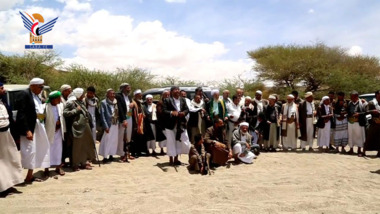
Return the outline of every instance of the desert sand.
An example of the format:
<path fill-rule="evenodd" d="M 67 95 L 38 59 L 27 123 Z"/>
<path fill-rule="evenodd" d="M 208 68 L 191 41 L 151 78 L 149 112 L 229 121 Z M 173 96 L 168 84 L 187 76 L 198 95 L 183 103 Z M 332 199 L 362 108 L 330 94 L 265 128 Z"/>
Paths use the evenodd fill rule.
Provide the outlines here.
<path fill-rule="evenodd" d="M 55 172 L 51 172 L 52 177 L 41 183 L 36 182 L 31 185 L 15 187 L 23 194 L 16 194 L 0 199 L 0 213 L 181 213 L 356 213 L 380 213 L 380 158 L 375 158 L 376 152 L 369 152 L 369 157 L 360 158 L 356 156 L 325 153 L 298 152 L 291 152 L 263 153 L 250 165 L 241 164 L 237 165 L 231 163 L 224 167 L 217 168 L 212 175 L 204 176 L 190 173 L 187 168 L 188 157 L 184 154 L 180 158 L 184 165 L 175 168 L 168 165 L 168 156 L 148 157 L 142 157 L 129 163 L 112 162 L 111 164 L 94 165 L 93 170 L 82 170 L 78 172 L 72 172 L 67 169 L 66 175 L 54 179 Z M 42 175 L 42 169 L 37 171 L 37 176 Z"/>

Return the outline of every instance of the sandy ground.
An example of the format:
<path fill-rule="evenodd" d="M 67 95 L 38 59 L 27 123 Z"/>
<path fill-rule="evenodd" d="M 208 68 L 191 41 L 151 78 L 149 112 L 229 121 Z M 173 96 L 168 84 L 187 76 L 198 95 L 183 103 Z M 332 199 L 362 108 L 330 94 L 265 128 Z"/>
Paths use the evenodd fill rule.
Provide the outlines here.
<path fill-rule="evenodd" d="M 176 169 L 168 165 L 168 160 L 167 156 L 151 157 L 142 157 L 129 163 L 114 163 L 94 167 L 92 171 L 67 172 L 65 176 L 55 179 L 51 177 L 47 181 L 26 186 L 15 187 L 23 194 L 10 195 L 6 198 L 0 199 L 0 213 L 374 213 L 380 213 L 380 158 L 374 158 L 375 152 L 370 152 L 368 158 L 360 158 L 353 156 L 336 154 L 291 152 L 287 153 L 279 152 L 275 153 L 262 153 L 252 165 L 238 165 L 230 164 L 226 167 L 218 167 L 211 176 L 202 176 L 198 174 L 191 174 L 187 169 L 187 156 L 183 155 L 180 159 L 184 164 Z"/>

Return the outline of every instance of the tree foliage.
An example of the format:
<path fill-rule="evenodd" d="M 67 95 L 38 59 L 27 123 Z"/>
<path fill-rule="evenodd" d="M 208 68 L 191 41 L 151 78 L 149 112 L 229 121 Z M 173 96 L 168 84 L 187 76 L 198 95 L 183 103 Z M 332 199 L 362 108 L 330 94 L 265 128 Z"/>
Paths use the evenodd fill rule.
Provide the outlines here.
<path fill-rule="evenodd" d="M 276 87 L 289 87 L 294 90 L 298 86 L 304 86 L 305 91 L 343 90 L 347 92 L 351 90 L 357 90 L 361 93 L 374 91 L 377 87 L 376 84 L 380 76 L 380 68 L 379 59 L 372 57 L 359 55 L 355 56 L 348 55 L 346 50 L 340 47 L 329 47 L 321 43 L 315 45 L 307 46 L 293 45 L 285 46 L 281 45 L 264 47 L 248 52 L 249 57 L 256 62 L 253 68 L 259 73 L 259 77 L 265 80 L 273 80 Z"/>

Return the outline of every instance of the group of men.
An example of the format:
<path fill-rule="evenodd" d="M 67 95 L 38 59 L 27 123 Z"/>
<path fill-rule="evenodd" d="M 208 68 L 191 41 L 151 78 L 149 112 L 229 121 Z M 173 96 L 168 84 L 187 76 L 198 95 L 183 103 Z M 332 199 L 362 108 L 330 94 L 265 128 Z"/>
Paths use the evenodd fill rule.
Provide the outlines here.
<path fill-rule="evenodd" d="M 44 176 L 49 177 L 49 168 L 54 167 L 57 174 L 63 176 L 65 172 L 62 167 L 70 167 L 75 171 L 82 169 L 91 170 L 94 162 L 99 161 L 98 154 L 103 157 L 103 163 L 108 163 L 114 160 L 115 155 L 120 157 L 119 162 L 128 162 L 142 155 L 157 155 L 156 150 L 157 142 L 160 148 L 160 154 L 164 155 L 164 146 L 169 157 L 169 164 L 173 166 L 182 165 L 177 156 L 183 154 L 189 155 L 189 169 L 205 174 L 210 172 L 210 168 L 225 165 L 232 157 L 236 163 L 252 163 L 260 151 L 276 151 L 279 146 L 285 151 L 297 149 L 297 139 L 301 139 L 301 149 L 305 150 L 307 145 L 311 151 L 316 128 L 318 126 L 318 147 L 327 149 L 334 144 L 337 151 L 345 152 L 344 148 L 348 143 L 352 154 L 354 145 L 358 147 L 358 152 L 361 157 L 368 150 L 379 151 L 380 127 L 380 91 L 376 91 L 376 98 L 368 103 L 359 99 L 357 92 L 352 92 L 350 101 L 344 100 L 344 93 L 339 93 L 336 102 L 332 93 L 322 98 L 320 105 L 314 105 L 312 92 L 305 93 L 305 101 L 300 100 L 296 92 L 287 96 L 287 101 L 283 105 L 276 94 L 270 95 L 267 100 L 262 99 L 262 91 L 256 91 L 254 99 L 244 95 L 243 89 L 238 89 L 231 99 L 228 89 L 224 91 L 221 97 L 218 89 L 212 90 L 210 99 L 203 92 L 202 87 L 197 87 L 192 101 L 188 98 L 186 92 L 175 86 L 163 92 L 159 101 L 154 104 L 152 95 L 148 94 L 143 102 L 142 92 L 139 88 L 131 93 L 131 86 L 127 83 L 122 83 L 117 91 L 108 88 L 105 100 L 99 101 L 94 87 L 72 89 L 70 85 L 62 85 L 59 91 L 52 91 L 45 102 L 41 97 L 44 86 L 44 79 L 32 78 L 28 89 L 19 94 L 12 110 L 4 101 L 0 101 L 0 155 L 3 159 L 0 163 L 0 192 L 9 191 L 16 184 L 24 182 L 29 183 L 42 180 L 33 176 L 33 169 L 44 168 Z M 0 82 L 0 96 L 5 95 L 5 89 Z M 22 180 L 22 168 L 28 169 L 26 177 Z M 12 111 L 17 110 L 17 120 L 13 122 Z M 95 143 L 98 138 L 101 142 L 97 153 Z M 366 114 L 373 115 L 368 126 Z M 20 152 L 16 151 L 18 143 Z"/>

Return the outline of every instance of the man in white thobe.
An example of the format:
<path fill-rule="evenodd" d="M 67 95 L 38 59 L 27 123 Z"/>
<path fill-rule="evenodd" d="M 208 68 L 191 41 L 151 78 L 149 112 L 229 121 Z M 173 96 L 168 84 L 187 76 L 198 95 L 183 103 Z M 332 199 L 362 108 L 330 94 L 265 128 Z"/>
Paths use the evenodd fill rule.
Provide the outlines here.
<path fill-rule="evenodd" d="M 188 107 L 184 98 L 180 97 L 180 92 L 178 86 L 173 86 L 170 91 L 171 95 L 169 98 L 164 99 L 163 106 L 163 111 L 165 115 L 165 133 L 167 140 L 167 154 L 169 157 L 169 161 L 170 165 L 181 165 L 181 163 L 178 159 L 178 154 L 188 154 L 190 149 L 191 144 L 188 135 L 186 127 L 187 122 L 185 118 L 189 111 Z"/>
<path fill-rule="evenodd" d="M 118 147 L 117 154 L 121 156 L 121 161 L 126 161 L 129 159 L 134 159 L 134 157 L 130 155 L 129 149 L 129 144 L 131 143 L 133 123 L 132 116 L 132 107 L 133 109 L 132 97 L 130 94 L 131 90 L 131 86 L 127 83 L 122 83 L 120 86 L 120 91 L 115 94 L 115 98 L 118 104 L 119 123 L 118 134 L 119 132 L 118 141 Z"/>
<path fill-rule="evenodd" d="M 323 149 L 324 146 L 327 153 L 329 150 L 331 133 L 331 129 L 333 113 L 332 107 L 330 105 L 330 100 L 328 96 L 324 96 L 321 101 L 321 105 L 318 109 L 318 129 L 319 127 L 318 134 L 318 145 L 320 153 Z"/>
<path fill-rule="evenodd" d="M 61 102 L 61 93 L 58 91 L 52 91 L 49 95 L 45 110 L 46 120 L 45 118 L 46 131 L 48 139 L 50 143 L 50 165 L 56 167 L 55 172 L 60 175 L 63 176 L 65 173 L 62 168 L 63 165 L 62 160 L 62 148 L 64 137 L 65 130 L 66 128 L 65 119 L 63 115 L 63 105 Z M 49 170 L 47 167 L 45 170 L 45 174 L 49 174 Z"/>
<path fill-rule="evenodd" d="M 281 130 L 281 134 L 283 138 L 283 150 L 286 151 L 290 149 L 294 151 L 296 150 L 297 146 L 297 139 L 298 117 L 298 111 L 297 106 L 294 102 L 294 95 L 290 94 L 287 97 L 287 103 L 283 104 L 281 112 Z"/>
<path fill-rule="evenodd" d="M 101 123 L 104 130 L 104 133 L 102 137 L 99 149 L 99 154 L 103 156 L 103 163 L 109 162 L 113 160 L 113 155 L 117 154 L 119 139 L 118 140 L 119 135 L 118 130 L 119 132 L 118 125 L 118 110 L 117 101 L 115 98 L 115 93 L 113 89 L 108 89 L 107 92 L 106 99 L 102 100 L 101 103 L 100 113 Z"/>
<path fill-rule="evenodd" d="M 308 146 L 309 150 L 309 151 L 313 151 L 314 128 L 314 124 L 316 113 L 315 105 L 313 101 L 313 93 L 308 91 L 305 95 L 305 100 L 300 103 L 298 108 L 299 110 L 299 119 L 301 138 L 300 136 L 301 143 L 301 147 L 302 151 L 306 151 L 306 146 Z"/>
<path fill-rule="evenodd" d="M 16 108 L 18 112 L 16 121 L 16 125 L 20 135 L 20 147 L 22 163 L 22 166 L 29 170 L 25 179 L 25 183 L 30 183 L 34 181 L 41 181 L 40 179 L 33 177 L 33 170 L 37 168 L 50 168 L 50 149 L 49 151 L 50 144 L 45 130 L 44 121 L 44 105 L 38 95 L 41 93 L 44 87 L 44 80 L 39 78 L 33 78 L 30 82 L 28 89 L 19 94 L 16 100 Z M 45 174 L 45 178 L 49 176 Z"/>
<path fill-rule="evenodd" d="M 234 102 L 228 104 L 227 106 L 228 118 L 228 123 L 227 138 L 227 142 L 230 143 L 231 143 L 232 138 L 232 134 L 235 128 L 237 128 L 238 125 L 240 121 L 242 114 L 241 106 L 239 105 L 240 99 L 237 95 L 235 95 L 232 97 L 232 101 Z"/>
<path fill-rule="evenodd" d="M 6 92 L 2 83 L 0 81 L 0 197 L 5 196 L 12 192 L 16 192 L 16 189 L 13 188 L 13 186 L 23 182 L 22 173 L 21 159 L 15 143 L 10 132 L 9 125 L 10 127 L 10 120 L 14 120 L 8 116 L 7 104 L 1 100 L 1 98 Z"/>

